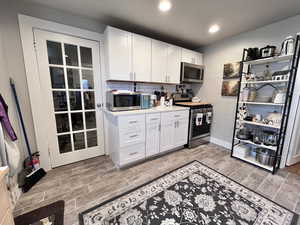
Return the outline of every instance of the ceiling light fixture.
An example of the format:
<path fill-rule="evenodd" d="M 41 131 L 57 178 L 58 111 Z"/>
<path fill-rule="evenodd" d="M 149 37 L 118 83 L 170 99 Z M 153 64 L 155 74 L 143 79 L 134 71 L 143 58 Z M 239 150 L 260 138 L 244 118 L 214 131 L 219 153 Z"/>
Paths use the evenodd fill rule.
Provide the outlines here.
<path fill-rule="evenodd" d="M 215 24 L 216 25 L 212 25 L 209 29 L 209 33 L 215 33 L 219 31 L 220 29 L 219 25 Z"/>
<path fill-rule="evenodd" d="M 159 4 L 159 9 L 164 12 L 166 12 L 170 10 L 172 6 L 170 1 L 168 0 L 161 0 Z"/>

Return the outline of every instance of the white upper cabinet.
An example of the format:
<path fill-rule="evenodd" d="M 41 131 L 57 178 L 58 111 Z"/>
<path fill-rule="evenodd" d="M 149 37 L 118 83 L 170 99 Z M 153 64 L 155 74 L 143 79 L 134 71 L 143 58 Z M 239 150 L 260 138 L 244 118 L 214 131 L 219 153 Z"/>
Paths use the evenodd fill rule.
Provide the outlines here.
<path fill-rule="evenodd" d="M 133 81 L 163 83 L 167 83 L 180 84 L 180 74 L 181 62 L 186 62 L 201 65 L 203 64 L 202 55 L 200 53 L 162 42 L 157 40 L 154 40 L 144 36 L 132 33 L 108 26 L 105 31 L 106 76 L 108 80 Z"/>
<path fill-rule="evenodd" d="M 181 61 L 184 62 L 190 63 L 192 64 L 203 65 L 203 57 L 201 53 L 187 49 L 182 48 L 182 56 Z"/>
<path fill-rule="evenodd" d="M 132 65 L 133 79 L 136 81 L 150 82 L 151 80 L 151 39 L 140 35 L 134 34 L 132 34 Z"/>
<path fill-rule="evenodd" d="M 133 79 L 132 71 L 131 66 L 132 68 L 132 38 L 131 33 L 115 28 L 111 27 L 107 27 L 105 31 L 105 44 L 106 52 L 105 50 L 106 58 L 106 74 L 108 80 L 120 80 L 129 81 Z"/>
<path fill-rule="evenodd" d="M 167 63 L 168 49 L 168 45 L 165 43 L 160 41 L 154 40 L 152 40 L 152 77 L 151 81 L 154 82 L 166 82 L 167 77 Z"/>
<path fill-rule="evenodd" d="M 169 83 L 174 83 L 178 84 L 180 83 L 180 79 L 181 53 L 181 48 L 173 45 L 168 45 L 167 56 L 167 78 L 166 82 Z"/>

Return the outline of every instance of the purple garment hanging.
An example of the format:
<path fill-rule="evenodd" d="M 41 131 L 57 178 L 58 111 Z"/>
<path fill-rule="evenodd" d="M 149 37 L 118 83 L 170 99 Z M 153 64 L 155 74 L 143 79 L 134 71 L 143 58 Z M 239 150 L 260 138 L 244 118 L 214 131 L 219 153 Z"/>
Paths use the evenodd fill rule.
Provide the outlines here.
<path fill-rule="evenodd" d="M 10 137 L 12 141 L 18 140 L 17 139 L 17 137 L 13 128 L 10 122 L 8 115 L 8 107 L 3 98 L 1 94 L 0 96 L 0 121 L 8 134 Z"/>

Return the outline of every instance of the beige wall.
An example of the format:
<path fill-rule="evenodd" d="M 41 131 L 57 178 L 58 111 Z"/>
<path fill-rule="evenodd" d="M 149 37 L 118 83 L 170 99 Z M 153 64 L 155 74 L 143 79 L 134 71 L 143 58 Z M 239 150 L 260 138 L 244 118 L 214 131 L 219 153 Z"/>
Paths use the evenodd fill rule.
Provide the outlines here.
<path fill-rule="evenodd" d="M 6 0 L 4 1 L 0 1 L 0 31 L 1 35 L 0 52 L 2 55 L 0 62 L 0 92 L 6 99 L 10 108 L 12 109 L 15 107 L 9 86 L 9 77 L 12 77 L 15 81 L 18 94 L 19 94 L 21 107 L 25 121 L 25 125 L 28 133 L 29 141 L 33 151 L 37 150 L 36 146 L 31 109 L 26 78 L 22 49 L 17 16 L 19 14 L 23 14 L 60 23 L 102 33 L 105 27 L 104 25 L 97 21 L 84 18 L 66 13 L 62 11 L 46 8 L 38 5 L 25 3 L 25 1 L 13 0 Z M 14 127 L 18 128 L 17 118 L 13 109 L 10 112 L 10 117 L 13 122 Z M 25 150 L 24 145 L 20 145 L 23 152 Z M 20 133 L 18 130 L 18 136 L 21 137 Z"/>
<path fill-rule="evenodd" d="M 290 35 L 294 35 L 300 31 L 300 15 L 257 29 L 253 31 L 247 32 L 205 47 L 206 48 L 201 49 L 204 54 L 204 64 L 206 67 L 204 83 L 200 89 L 196 90 L 198 94 L 202 99 L 213 103 L 214 107 L 214 119 L 212 131 L 212 137 L 216 140 L 222 142 L 226 145 L 231 145 L 233 130 L 236 101 L 236 97 L 221 97 L 221 90 L 223 71 L 223 64 L 230 62 L 236 62 L 241 60 L 243 48 L 254 47 L 263 47 L 269 44 L 272 45 L 280 46 L 283 39 Z"/>

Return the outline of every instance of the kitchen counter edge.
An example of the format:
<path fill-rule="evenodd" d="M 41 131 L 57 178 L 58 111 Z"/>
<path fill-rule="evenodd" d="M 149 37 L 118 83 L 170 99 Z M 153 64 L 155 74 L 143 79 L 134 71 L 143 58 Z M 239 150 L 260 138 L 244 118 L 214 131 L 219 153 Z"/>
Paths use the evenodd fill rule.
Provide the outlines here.
<path fill-rule="evenodd" d="M 175 106 L 171 106 L 173 107 L 157 107 L 149 109 L 134 110 L 128 111 L 123 111 L 113 112 L 108 110 L 104 110 L 104 112 L 114 116 L 128 115 L 141 114 L 158 113 L 165 112 L 178 111 L 182 111 L 189 110 L 189 107 Z"/>

